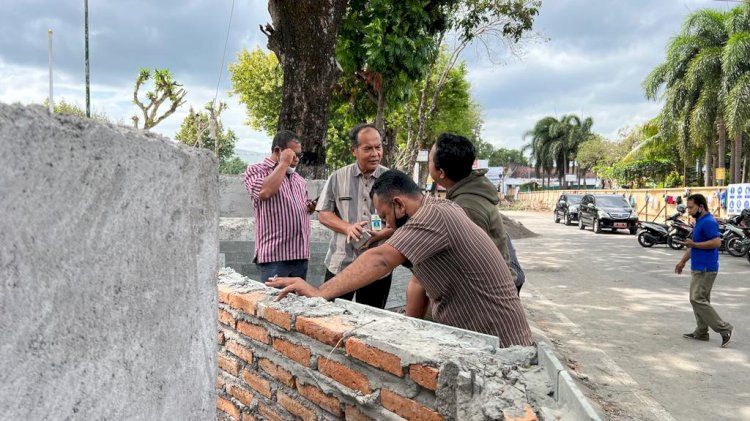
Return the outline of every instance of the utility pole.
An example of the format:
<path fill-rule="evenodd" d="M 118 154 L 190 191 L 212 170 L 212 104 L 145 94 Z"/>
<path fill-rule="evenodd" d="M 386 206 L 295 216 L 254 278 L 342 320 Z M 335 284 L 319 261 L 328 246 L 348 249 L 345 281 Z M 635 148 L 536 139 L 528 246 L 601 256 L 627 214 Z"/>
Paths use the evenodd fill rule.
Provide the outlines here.
<path fill-rule="evenodd" d="M 52 114 L 54 109 L 53 92 L 53 79 L 52 56 L 52 41 L 53 31 L 50 29 L 48 29 L 48 52 L 49 74 L 49 91 L 48 106 L 50 114 Z"/>
<path fill-rule="evenodd" d="M 89 48 L 88 25 L 88 0 L 84 0 L 84 15 L 85 25 L 84 29 L 85 35 L 85 85 L 86 107 L 86 117 L 89 118 L 91 117 L 90 108 L 90 88 L 89 65 Z"/>

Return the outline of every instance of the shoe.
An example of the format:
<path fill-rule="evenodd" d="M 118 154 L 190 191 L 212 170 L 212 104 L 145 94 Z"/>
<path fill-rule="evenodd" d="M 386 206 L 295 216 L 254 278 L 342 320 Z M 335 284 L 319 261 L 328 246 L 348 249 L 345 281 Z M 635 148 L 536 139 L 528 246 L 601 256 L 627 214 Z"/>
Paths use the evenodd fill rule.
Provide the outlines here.
<path fill-rule="evenodd" d="M 732 330 L 730 330 L 730 331 L 722 333 L 721 334 L 722 340 L 721 347 L 724 348 L 725 348 L 730 341 L 732 336 Z"/>
<path fill-rule="evenodd" d="M 709 336 L 707 333 L 704 335 L 695 335 L 697 334 L 690 332 L 692 333 L 686 333 L 682 335 L 685 338 L 703 341 L 709 341 Z M 722 337 L 723 339 L 723 335 L 722 333 Z"/>

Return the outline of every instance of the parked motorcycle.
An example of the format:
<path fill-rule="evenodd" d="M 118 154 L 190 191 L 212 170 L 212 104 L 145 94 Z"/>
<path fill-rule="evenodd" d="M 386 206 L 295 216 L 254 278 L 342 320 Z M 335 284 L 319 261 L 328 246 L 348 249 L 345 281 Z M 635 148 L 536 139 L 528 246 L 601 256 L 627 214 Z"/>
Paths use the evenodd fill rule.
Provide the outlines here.
<path fill-rule="evenodd" d="M 663 224 L 655 222 L 644 221 L 638 222 L 638 226 L 639 232 L 637 238 L 639 244 L 643 247 L 651 247 L 657 244 L 666 244 L 675 249 L 676 242 L 670 239 L 673 231 L 672 227 L 676 225 L 680 226 L 685 223 L 680 219 L 681 215 L 685 213 L 686 209 L 684 205 L 678 205 L 677 210 L 674 214 L 667 219 L 670 224 Z M 682 242 L 684 247 L 684 238 Z M 681 233 L 683 230 L 679 230 Z"/>
<path fill-rule="evenodd" d="M 667 245 L 674 250 L 679 250 L 683 249 L 688 238 L 692 238 L 693 226 L 679 218 L 673 220 L 668 232 Z M 681 205 L 684 213 L 684 206 L 679 204 L 678 209 Z"/>

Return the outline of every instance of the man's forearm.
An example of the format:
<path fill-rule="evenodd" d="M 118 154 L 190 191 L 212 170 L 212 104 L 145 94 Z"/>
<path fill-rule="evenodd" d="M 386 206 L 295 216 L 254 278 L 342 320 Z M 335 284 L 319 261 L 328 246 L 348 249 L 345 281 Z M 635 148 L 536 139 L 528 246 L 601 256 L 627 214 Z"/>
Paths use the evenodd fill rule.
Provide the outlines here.
<path fill-rule="evenodd" d="M 693 243 L 693 248 L 702 249 L 710 249 L 719 248 L 721 245 L 721 241 L 718 237 L 714 239 L 708 240 L 703 242 Z"/>
<path fill-rule="evenodd" d="M 690 250 L 688 247 L 684 253 L 682 258 L 679 262 L 683 264 L 687 263 L 690 259 Z"/>
<path fill-rule="evenodd" d="M 276 195 L 283 181 L 283 179 L 286 173 L 286 166 L 279 164 L 263 181 L 259 194 L 260 200 L 267 200 Z"/>
<path fill-rule="evenodd" d="M 334 213 L 330 211 L 320 211 L 318 215 L 318 219 L 321 224 L 334 231 L 342 234 L 346 234 L 349 227 L 349 224 L 340 218 Z"/>
<path fill-rule="evenodd" d="M 358 257 L 344 270 L 323 284 L 319 289 L 322 297 L 328 300 L 339 297 L 347 293 L 354 291 L 375 281 L 383 277 L 392 271 L 398 265 L 389 262 L 377 247 L 367 251 Z"/>

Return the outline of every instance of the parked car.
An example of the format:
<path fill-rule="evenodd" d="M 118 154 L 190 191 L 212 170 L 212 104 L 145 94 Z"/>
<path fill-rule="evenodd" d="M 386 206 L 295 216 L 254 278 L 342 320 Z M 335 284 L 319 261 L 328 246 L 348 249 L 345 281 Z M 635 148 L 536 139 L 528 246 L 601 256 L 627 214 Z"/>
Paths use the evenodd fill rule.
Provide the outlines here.
<path fill-rule="evenodd" d="M 627 229 L 631 235 L 635 235 L 637 231 L 637 226 L 638 220 L 637 213 L 621 195 L 590 194 L 586 194 L 583 198 L 579 207 L 579 227 L 582 231 L 587 226 L 592 226 L 594 233 L 600 233 L 604 229 L 608 229 L 614 232 L 620 229 Z"/>
<path fill-rule="evenodd" d="M 578 220 L 578 209 L 583 197 L 583 194 L 561 194 L 554 210 L 554 222 L 558 223 L 562 220 L 567 225 L 571 225 L 572 222 Z"/>

